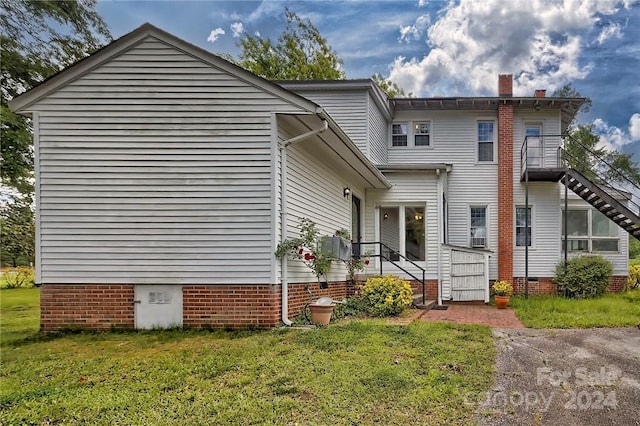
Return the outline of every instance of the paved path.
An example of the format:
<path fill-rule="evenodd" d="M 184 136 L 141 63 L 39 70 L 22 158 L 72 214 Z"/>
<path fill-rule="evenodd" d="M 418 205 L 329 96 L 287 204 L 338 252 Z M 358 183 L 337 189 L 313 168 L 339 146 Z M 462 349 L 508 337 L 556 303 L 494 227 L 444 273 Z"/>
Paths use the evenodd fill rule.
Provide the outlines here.
<path fill-rule="evenodd" d="M 524 328 L 524 326 L 517 317 L 512 309 L 498 309 L 494 306 L 480 305 L 454 304 L 448 306 L 448 310 L 429 310 L 426 314 L 421 317 L 421 320 L 436 322 L 446 322 L 466 324 L 480 324 L 489 326 L 493 328 Z"/>

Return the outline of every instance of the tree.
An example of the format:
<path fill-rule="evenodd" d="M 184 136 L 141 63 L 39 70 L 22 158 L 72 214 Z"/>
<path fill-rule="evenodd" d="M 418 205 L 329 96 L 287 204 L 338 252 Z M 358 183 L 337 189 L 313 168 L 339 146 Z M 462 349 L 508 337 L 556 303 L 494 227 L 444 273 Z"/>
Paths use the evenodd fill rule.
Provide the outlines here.
<path fill-rule="evenodd" d="M 386 92 L 389 98 L 404 97 L 413 97 L 413 92 L 406 93 L 405 90 L 396 83 L 386 78 L 380 73 L 374 73 L 371 78 L 382 90 Z"/>
<path fill-rule="evenodd" d="M 321 36 L 319 30 L 313 25 L 309 19 L 303 20 L 293 12 L 286 8 L 284 13 L 287 20 L 287 27 L 275 43 L 258 35 L 251 35 L 245 32 L 237 45 L 242 49 L 237 64 L 246 69 L 265 78 L 275 80 L 332 80 L 345 79 L 346 75 L 342 67 L 342 60 L 338 58 L 337 53 L 328 44 L 326 39 Z"/>
<path fill-rule="evenodd" d="M 9 186 L 24 194 L 32 193 L 33 187 L 33 156 L 31 130 L 31 124 L 28 119 L 12 112 L 7 105 L 9 100 L 34 86 L 63 68 L 83 58 L 112 39 L 105 23 L 95 10 L 96 0 L 69 0 L 47 1 L 23 0 L 0 0 L 2 11 L 0 15 L 0 69 L 2 80 L 0 122 L 2 142 L 0 146 L 0 164 L 2 184 Z"/>
<path fill-rule="evenodd" d="M 574 118 L 567 131 L 568 136 L 566 140 L 565 149 L 569 165 L 593 181 L 604 184 L 617 183 L 627 187 L 629 181 L 640 188 L 640 165 L 632 159 L 632 155 L 598 146 L 600 138 L 595 132 L 595 124 L 577 125 Z M 578 98 L 584 97 L 569 84 L 553 92 L 552 97 Z M 587 98 L 585 102 L 578 112 L 588 112 L 592 104 L 591 99 Z"/>
<path fill-rule="evenodd" d="M 32 208 L 32 203 L 30 197 L 22 197 L 14 200 L 3 205 L 0 209 L 0 227 L 2 231 L 2 247 L 1 254 L 3 262 L 10 260 L 13 267 L 19 264 L 28 264 L 34 262 L 35 246 L 34 242 L 35 230 L 34 214 Z"/>

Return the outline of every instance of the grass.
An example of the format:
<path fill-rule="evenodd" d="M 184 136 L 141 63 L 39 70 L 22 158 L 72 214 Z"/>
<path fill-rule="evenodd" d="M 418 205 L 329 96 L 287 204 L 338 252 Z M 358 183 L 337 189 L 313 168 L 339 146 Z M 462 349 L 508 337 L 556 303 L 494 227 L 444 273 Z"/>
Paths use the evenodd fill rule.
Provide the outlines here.
<path fill-rule="evenodd" d="M 5 345 L 13 342 L 22 340 L 36 335 L 39 327 L 39 288 L 30 288 L 28 289 L 9 289 L 0 291 L 0 345 Z"/>
<path fill-rule="evenodd" d="M 465 397 L 481 394 L 492 384 L 494 351 L 489 328 L 479 326 L 462 326 L 417 322 L 405 327 L 386 325 L 385 320 L 355 320 L 323 328 L 304 330 L 286 329 L 234 332 L 172 331 L 68 334 L 50 338 L 34 338 L 36 313 L 11 308 L 18 306 L 34 306 L 37 295 L 32 289 L 2 290 L 3 340 L 5 327 L 13 336 L 3 343 L 0 376 L 0 424 L 305 424 L 468 424 L 473 422 L 476 407 L 465 403 Z M 31 319 L 13 320 L 16 315 L 30 312 Z"/>
<path fill-rule="evenodd" d="M 640 289 L 618 294 L 607 294 L 599 298 L 583 300 L 568 299 L 558 296 L 531 296 L 526 300 L 520 296 L 511 298 L 510 303 L 519 318 L 527 327 L 538 328 L 577 328 L 600 327 L 634 326 L 640 323 Z"/>

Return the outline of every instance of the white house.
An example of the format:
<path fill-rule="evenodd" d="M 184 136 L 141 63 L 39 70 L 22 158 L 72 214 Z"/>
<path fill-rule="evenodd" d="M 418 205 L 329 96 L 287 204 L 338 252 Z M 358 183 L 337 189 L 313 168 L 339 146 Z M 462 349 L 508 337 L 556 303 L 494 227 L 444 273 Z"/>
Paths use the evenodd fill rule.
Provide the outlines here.
<path fill-rule="evenodd" d="M 178 326 L 201 327 L 269 327 L 285 321 L 299 310 L 308 297 L 305 289 L 342 298 L 353 290 L 340 263 L 333 266 L 328 290 L 319 289 L 314 276 L 298 261 L 276 259 L 274 249 L 284 238 L 296 236 L 299 218 L 313 219 L 324 234 L 350 228 L 354 242 L 372 243 L 359 248 L 373 260 L 365 273 L 399 273 L 411 278 L 430 300 L 487 300 L 489 279 L 508 279 L 520 285 L 529 277 L 529 292 L 550 292 L 554 266 L 562 257 L 563 186 L 558 183 L 560 137 L 584 99 L 511 96 L 511 76 L 500 76 L 498 97 L 482 97 L 390 99 L 370 80 L 291 82 L 270 82 L 146 23 L 136 30 L 49 79 L 11 102 L 12 109 L 33 118 L 36 180 L 36 280 L 41 286 L 41 326 L 44 331 L 79 325 L 90 328 Z M 621 226 L 612 226 L 577 196 L 569 201 L 570 250 L 601 252 L 615 263 L 614 284 L 627 276 L 627 232 L 638 218 L 609 213 Z M 526 135 L 528 143 L 524 168 L 520 152 Z M 531 237 L 525 262 L 526 235 Z M 529 200 L 529 226 L 524 199 Z M 521 182 L 524 170 L 530 182 Z"/>

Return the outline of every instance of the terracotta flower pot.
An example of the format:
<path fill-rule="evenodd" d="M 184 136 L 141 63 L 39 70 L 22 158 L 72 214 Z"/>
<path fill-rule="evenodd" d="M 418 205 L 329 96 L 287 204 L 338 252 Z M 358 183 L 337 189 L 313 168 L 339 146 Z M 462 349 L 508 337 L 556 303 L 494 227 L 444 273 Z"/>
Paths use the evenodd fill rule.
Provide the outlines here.
<path fill-rule="evenodd" d="M 335 305 L 326 305 L 310 304 L 309 308 L 311 312 L 311 322 L 315 324 L 322 324 L 326 325 L 329 324 L 333 310 Z"/>
<path fill-rule="evenodd" d="M 495 302 L 498 309 L 505 309 L 508 305 L 509 300 L 509 296 L 497 296 L 496 294 L 495 298 Z"/>

